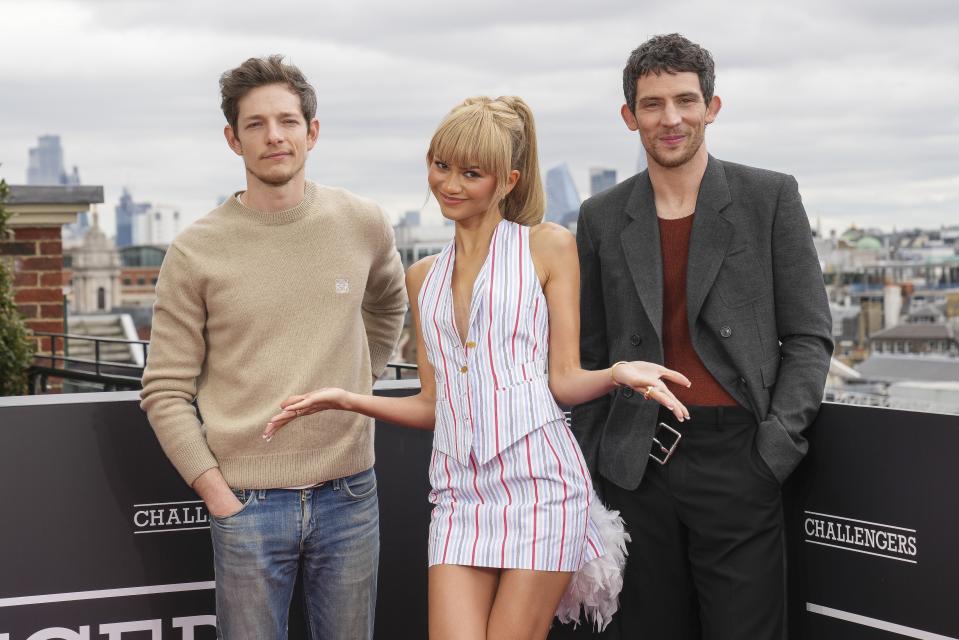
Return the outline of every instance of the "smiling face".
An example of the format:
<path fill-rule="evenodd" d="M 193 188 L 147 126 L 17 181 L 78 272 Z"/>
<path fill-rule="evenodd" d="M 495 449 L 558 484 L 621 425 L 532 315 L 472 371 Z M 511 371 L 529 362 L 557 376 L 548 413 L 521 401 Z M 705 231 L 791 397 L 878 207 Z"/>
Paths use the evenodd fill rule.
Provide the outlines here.
<path fill-rule="evenodd" d="M 251 89 L 238 103 L 238 116 L 236 132 L 228 124 L 224 132 L 230 147 L 243 158 L 249 181 L 275 187 L 286 185 L 295 178 L 302 177 L 307 155 L 316 143 L 319 127 L 319 122 L 315 119 L 308 123 L 303 115 L 300 99 L 284 84 L 270 84 Z"/>
<path fill-rule="evenodd" d="M 700 154 L 706 155 L 704 143 L 706 125 L 714 121 L 722 102 L 714 95 L 707 106 L 704 100 L 697 74 L 691 72 L 665 73 L 642 75 L 637 81 L 637 94 L 635 111 L 630 111 L 627 105 L 623 105 L 621 114 L 629 129 L 639 133 L 650 162 L 665 168 L 672 168 L 682 166 Z"/>
<path fill-rule="evenodd" d="M 459 221 L 498 210 L 500 196 L 497 192 L 497 181 L 495 176 L 477 166 L 462 167 L 434 157 L 429 167 L 428 180 L 431 191 L 438 202 L 444 217 L 454 221 Z M 511 172 L 507 187 L 511 189 L 520 173 L 515 170 Z"/>

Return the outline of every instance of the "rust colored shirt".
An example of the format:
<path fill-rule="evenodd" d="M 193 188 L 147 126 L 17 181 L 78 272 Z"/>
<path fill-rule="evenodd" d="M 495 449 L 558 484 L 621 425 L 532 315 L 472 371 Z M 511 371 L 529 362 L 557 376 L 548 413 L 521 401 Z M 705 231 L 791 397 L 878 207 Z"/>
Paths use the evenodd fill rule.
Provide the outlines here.
<path fill-rule="evenodd" d="M 713 406 L 729 406 L 738 404 L 714 378 L 693 348 L 687 318 L 686 281 L 690 238 L 694 215 L 690 215 L 683 218 L 671 220 L 659 218 L 659 224 L 663 269 L 663 305 L 662 332 L 664 356 L 664 366 L 684 374 L 692 382 L 692 387 L 688 388 L 669 382 L 665 383 L 684 405 Z"/>

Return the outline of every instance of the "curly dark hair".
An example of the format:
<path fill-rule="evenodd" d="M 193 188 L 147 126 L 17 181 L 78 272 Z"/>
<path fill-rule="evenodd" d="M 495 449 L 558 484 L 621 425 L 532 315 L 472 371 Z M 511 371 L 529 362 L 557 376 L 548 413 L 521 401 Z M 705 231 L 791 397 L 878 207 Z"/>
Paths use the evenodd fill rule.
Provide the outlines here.
<path fill-rule="evenodd" d="M 715 79 L 713 59 L 709 51 L 694 43 L 678 33 L 654 36 L 642 44 L 630 54 L 623 72 L 623 88 L 626 101 L 630 111 L 635 111 L 637 95 L 637 81 L 641 76 L 651 73 L 658 74 L 665 73 L 693 72 L 698 75 L 704 101 L 708 104 L 713 96 Z"/>
<path fill-rule="evenodd" d="M 236 131 L 239 112 L 239 101 L 253 89 L 266 85 L 277 84 L 286 85 L 300 100 L 302 113 L 308 125 L 315 116 L 317 104 L 315 91 L 303 74 L 296 66 L 283 62 L 283 56 L 277 54 L 264 58 L 249 58 L 238 67 L 225 72 L 221 76 L 219 82 L 221 93 L 221 108 L 230 126 Z"/>

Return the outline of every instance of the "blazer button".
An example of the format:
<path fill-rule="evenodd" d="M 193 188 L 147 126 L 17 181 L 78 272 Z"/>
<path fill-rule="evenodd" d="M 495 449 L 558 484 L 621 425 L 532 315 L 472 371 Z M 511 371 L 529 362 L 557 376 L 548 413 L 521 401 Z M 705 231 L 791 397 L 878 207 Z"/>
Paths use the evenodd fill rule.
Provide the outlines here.
<path fill-rule="evenodd" d="M 739 381 L 739 383 L 743 385 L 747 385 L 747 381 L 744 377 L 740 377 L 738 381 Z"/>
<path fill-rule="evenodd" d="M 630 337 L 630 342 L 632 346 L 639 346 L 642 342 L 642 338 L 638 335 L 633 333 Z"/>
<path fill-rule="evenodd" d="M 732 329 L 727 324 L 726 326 L 722 326 L 720 329 L 720 335 L 725 338 L 731 337 L 732 333 Z"/>
<path fill-rule="evenodd" d="M 630 387 L 624 387 L 622 391 L 622 394 L 624 398 L 631 398 L 634 394 L 634 390 Z"/>

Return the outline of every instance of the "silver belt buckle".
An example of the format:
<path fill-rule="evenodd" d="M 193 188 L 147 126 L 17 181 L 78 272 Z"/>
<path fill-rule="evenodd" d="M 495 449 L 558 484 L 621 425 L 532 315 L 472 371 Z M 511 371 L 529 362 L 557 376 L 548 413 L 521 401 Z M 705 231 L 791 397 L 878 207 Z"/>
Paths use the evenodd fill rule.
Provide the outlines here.
<path fill-rule="evenodd" d="M 672 456 L 676 449 L 682 436 L 682 434 L 664 422 L 659 422 L 653 437 L 651 450 L 649 456 L 661 465 L 665 465 Z M 667 447 L 662 443 L 656 435 L 660 435 L 661 429 L 667 429 L 673 436 L 673 442 Z"/>

